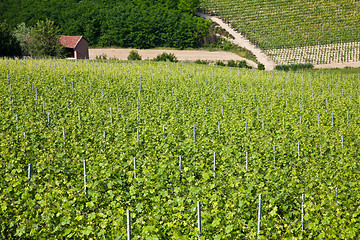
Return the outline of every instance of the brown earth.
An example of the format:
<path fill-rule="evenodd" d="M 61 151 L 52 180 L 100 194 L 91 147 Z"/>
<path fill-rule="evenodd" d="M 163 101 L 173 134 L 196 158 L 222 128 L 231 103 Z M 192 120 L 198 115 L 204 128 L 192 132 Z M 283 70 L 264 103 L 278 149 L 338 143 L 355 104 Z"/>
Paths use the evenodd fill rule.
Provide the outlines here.
<path fill-rule="evenodd" d="M 140 55 L 141 55 L 143 60 L 155 58 L 158 55 L 164 52 L 168 53 L 172 53 L 176 56 L 179 61 L 188 61 L 205 60 L 215 62 L 219 60 L 224 61 L 234 60 L 237 61 L 245 60 L 249 66 L 257 67 L 257 64 L 247 59 L 241 57 L 236 54 L 231 52 L 219 51 L 192 50 L 174 50 L 150 49 L 133 49 L 111 48 L 94 48 L 89 50 L 89 58 L 94 59 L 98 56 L 106 56 L 107 59 L 111 58 L 115 58 L 121 60 L 126 60 L 131 50 L 137 50 Z"/>

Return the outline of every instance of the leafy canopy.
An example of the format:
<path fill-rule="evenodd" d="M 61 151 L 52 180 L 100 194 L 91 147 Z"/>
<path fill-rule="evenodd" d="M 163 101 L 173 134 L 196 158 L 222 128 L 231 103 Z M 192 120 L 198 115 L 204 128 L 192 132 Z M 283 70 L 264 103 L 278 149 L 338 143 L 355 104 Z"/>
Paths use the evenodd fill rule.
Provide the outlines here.
<path fill-rule="evenodd" d="M 55 25 L 53 21 L 47 19 L 44 21 L 38 21 L 35 27 L 32 28 L 30 32 L 30 38 L 29 47 L 31 55 L 37 57 L 50 56 L 59 57 L 63 56 L 64 52 L 64 47 L 60 44 L 59 39 L 59 32 L 60 34 L 59 28 Z"/>

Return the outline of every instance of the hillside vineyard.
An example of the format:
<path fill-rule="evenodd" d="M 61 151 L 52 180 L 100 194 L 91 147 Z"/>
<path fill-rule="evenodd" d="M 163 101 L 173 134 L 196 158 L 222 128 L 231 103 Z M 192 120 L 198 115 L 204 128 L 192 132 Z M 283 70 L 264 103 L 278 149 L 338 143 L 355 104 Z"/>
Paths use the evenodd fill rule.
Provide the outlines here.
<path fill-rule="evenodd" d="M 297 1 L 241 0 L 232 1 L 228 0 L 212 0 L 200 2 L 202 10 L 208 13 L 219 16 L 252 42 L 269 54 L 277 64 L 302 63 L 323 64 L 340 63 L 359 62 L 359 51 L 360 33 L 358 29 L 360 22 L 359 12 L 360 10 L 360 1 L 354 1 L 339 0 L 333 1 Z"/>
<path fill-rule="evenodd" d="M 344 74 L 328 71 L 294 72 L 272 72 L 185 63 L 164 63 L 148 61 L 121 62 L 117 61 L 13 60 L 0 60 L 0 176 L 0 229 L 2 238 L 96 238 L 127 239 L 127 209 L 130 214 L 132 239 L 194 239 L 201 235 L 201 239 L 257 239 L 276 239 L 288 237 L 350 239 L 358 238 L 360 230 L 359 155 L 360 78 L 358 74 Z"/>

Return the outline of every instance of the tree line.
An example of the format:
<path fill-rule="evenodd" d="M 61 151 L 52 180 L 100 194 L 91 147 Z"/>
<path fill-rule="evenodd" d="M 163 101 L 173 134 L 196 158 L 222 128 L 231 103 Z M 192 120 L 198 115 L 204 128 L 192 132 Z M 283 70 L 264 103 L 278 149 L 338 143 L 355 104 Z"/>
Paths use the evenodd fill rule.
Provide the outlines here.
<path fill-rule="evenodd" d="M 105 47 L 110 46 L 143 48 L 166 47 L 172 47 L 181 49 L 186 48 L 193 48 L 201 46 L 206 42 L 209 36 L 209 27 L 210 23 L 192 14 L 197 11 L 199 4 L 199 0 L 124 0 L 120 1 L 112 0 L 66 0 L 62 1 L 54 0 L 45 1 L 37 0 L 3 0 L 0 4 L 0 22 L 7 25 L 11 31 L 22 26 L 24 28 L 34 27 L 41 21 L 48 19 L 52 21 L 62 35 L 83 35 L 89 42 L 90 46 L 95 47 Z"/>

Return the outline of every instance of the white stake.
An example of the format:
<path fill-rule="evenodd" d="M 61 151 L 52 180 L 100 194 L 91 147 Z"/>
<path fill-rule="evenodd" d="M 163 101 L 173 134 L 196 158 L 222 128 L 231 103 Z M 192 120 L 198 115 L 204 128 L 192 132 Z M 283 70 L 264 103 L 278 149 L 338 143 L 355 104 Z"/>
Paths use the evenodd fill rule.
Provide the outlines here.
<path fill-rule="evenodd" d="M 193 134 L 194 142 L 196 142 L 196 132 L 195 123 L 193 129 Z"/>
<path fill-rule="evenodd" d="M 180 154 L 179 159 L 179 175 L 180 183 L 182 178 L 181 172 L 182 168 L 182 158 Z"/>
<path fill-rule="evenodd" d="M 84 190 L 86 196 L 87 194 L 87 183 L 86 168 L 86 160 L 84 160 L 83 163 L 84 177 Z"/>
<path fill-rule="evenodd" d="M 29 164 L 28 165 L 28 180 L 30 186 L 31 183 L 31 175 L 32 167 L 31 163 Z"/>
<path fill-rule="evenodd" d="M 300 158 L 300 142 L 298 142 L 298 158 Z"/>
<path fill-rule="evenodd" d="M 285 124 L 284 115 L 283 118 L 283 131 L 285 128 Z"/>
<path fill-rule="evenodd" d="M 201 236 L 201 203 L 199 200 L 197 203 L 197 207 L 198 223 L 198 227 L 199 231 L 198 240 L 200 240 Z"/>
<path fill-rule="evenodd" d="M 221 131 L 220 126 L 220 122 L 218 122 L 218 136 L 220 142 Z"/>
<path fill-rule="evenodd" d="M 248 152 L 246 152 L 246 171 L 248 171 Z"/>
<path fill-rule="evenodd" d="M 216 178 L 216 154 L 214 151 L 214 159 L 213 164 L 214 178 Z"/>
<path fill-rule="evenodd" d="M 335 188 L 336 194 L 336 201 L 338 204 L 338 187 Z"/>
<path fill-rule="evenodd" d="M 127 210 L 127 240 L 131 240 L 131 221 L 130 210 Z"/>
<path fill-rule="evenodd" d="M 344 143 L 343 138 L 343 134 L 341 137 L 341 145 L 343 149 L 343 141 Z"/>
<path fill-rule="evenodd" d="M 259 197 L 259 201 L 258 216 L 258 222 L 257 231 L 257 235 L 259 238 L 261 227 L 261 207 L 262 199 L 262 195 L 260 192 Z"/>
<path fill-rule="evenodd" d="M 119 98 L 117 98 L 117 113 L 119 110 Z"/>
<path fill-rule="evenodd" d="M 18 132 L 18 113 L 16 113 L 16 129 Z"/>
<path fill-rule="evenodd" d="M 304 205 L 305 195 L 303 192 L 302 196 L 301 211 L 301 224 L 302 222 L 301 229 L 303 232 L 304 228 Z"/>
<path fill-rule="evenodd" d="M 276 158 L 276 154 L 275 156 L 276 149 L 274 144 L 273 146 L 273 155 L 274 161 Z"/>
<path fill-rule="evenodd" d="M 65 130 L 61 131 L 63 132 L 63 136 L 64 144 L 65 146 Z"/>
<path fill-rule="evenodd" d="M 110 106 L 110 116 L 111 126 L 113 126 L 113 118 L 112 113 L 112 109 Z"/>
<path fill-rule="evenodd" d="M 79 123 L 81 126 L 81 113 L 79 108 L 78 110 L 78 115 Z"/>
<path fill-rule="evenodd" d="M 247 121 L 245 124 L 245 134 L 247 134 Z"/>
<path fill-rule="evenodd" d="M 133 166 L 134 164 L 134 178 L 136 178 L 136 157 L 134 157 Z"/>

